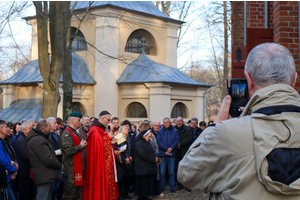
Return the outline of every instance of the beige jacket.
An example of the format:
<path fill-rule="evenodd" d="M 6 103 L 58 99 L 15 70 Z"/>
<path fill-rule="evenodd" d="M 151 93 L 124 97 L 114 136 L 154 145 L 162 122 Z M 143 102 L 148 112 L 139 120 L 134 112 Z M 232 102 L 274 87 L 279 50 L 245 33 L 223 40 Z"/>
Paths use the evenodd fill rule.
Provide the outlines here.
<path fill-rule="evenodd" d="M 259 114 L 253 112 L 265 107 L 280 105 L 289 105 L 300 106 L 300 95 L 290 86 L 282 84 L 277 84 L 257 90 L 250 100 L 241 116 L 241 117 L 224 121 L 218 124 L 214 127 L 208 127 L 197 139 L 191 146 L 179 165 L 178 174 L 178 180 L 187 187 L 193 190 L 199 189 L 210 194 L 210 199 L 217 200 L 229 199 L 242 200 L 300 200 L 300 179 L 296 180 L 288 186 L 272 180 L 268 175 L 268 164 L 266 157 L 274 148 L 300 148 L 300 113 L 294 112 L 284 112 L 280 114 L 270 115 Z"/>

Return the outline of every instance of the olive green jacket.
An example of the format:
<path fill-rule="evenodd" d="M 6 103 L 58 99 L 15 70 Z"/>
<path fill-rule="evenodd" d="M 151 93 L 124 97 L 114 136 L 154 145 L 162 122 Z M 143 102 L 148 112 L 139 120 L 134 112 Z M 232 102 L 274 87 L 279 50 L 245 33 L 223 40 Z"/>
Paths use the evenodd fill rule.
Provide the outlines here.
<path fill-rule="evenodd" d="M 60 136 L 60 140 L 62 155 L 62 159 L 63 169 L 64 173 L 68 178 L 67 182 L 71 183 L 75 183 L 74 178 L 74 172 L 73 155 L 76 153 L 81 151 L 82 152 L 82 156 L 83 170 L 87 169 L 86 168 L 86 149 L 81 146 L 80 144 L 76 146 L 73 146 L 73 138 L 71 134 L 68 131 L 64 130 Z M 79 135 L 76 130 L 75 130 L 69 126 L 67 127 L 76 135 L 81 139 Z"/>
<path fill-rule="evenodd" d="M 269 165 L 266 156 L 276 148 L 299 148 L 300 140 L 300 130 L 299 126 L 300 116 L 300 112 L 284 112 L 277 114 L 268 115 L 254 112 L 260 109 L 272 106 L 292 105 L 300 108 L 300 96 L 292 87 L 284 84 L 276 84 L 257 90 L 253 95 L 243 112 L 241 117 L 223 121 L 214 127 L 207 127 L 203 132 L 191 146 L 179 165 L 178 174 L 178 181 L 187 187 L 193 190 L 199 189 L 210 194 L 210 199 L 217 200 L 300 200 L 300 178 L 288 185 L 272 180 L 268 175 L 268 169 Z"/>

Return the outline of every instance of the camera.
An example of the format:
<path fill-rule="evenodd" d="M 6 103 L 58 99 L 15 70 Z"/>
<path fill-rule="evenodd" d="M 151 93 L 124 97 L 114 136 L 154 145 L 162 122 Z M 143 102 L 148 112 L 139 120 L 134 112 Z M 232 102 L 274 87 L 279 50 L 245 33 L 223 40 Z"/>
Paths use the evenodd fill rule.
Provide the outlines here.
<path fill-rule="evenodd" d="M 229 88 L 228 89 L 230 97 L 231 95 L 232 100 L 229 113 L 232 117 L 239 117 L 242 112 L 240 109 L 240 107 L 244 107 L 247 105 L 249 96 L 248 93 L 248 87 L 247 80 L 245 79 L 232 79 L 230 83 L 231 87 Z"/>

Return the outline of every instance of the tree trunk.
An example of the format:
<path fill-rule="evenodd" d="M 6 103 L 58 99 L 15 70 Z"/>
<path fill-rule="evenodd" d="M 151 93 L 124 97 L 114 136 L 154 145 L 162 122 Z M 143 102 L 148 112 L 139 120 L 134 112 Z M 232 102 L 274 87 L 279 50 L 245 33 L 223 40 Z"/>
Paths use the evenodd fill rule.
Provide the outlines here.
<path fill-rule="evenodd" d="M 223 88 L 222 97 L 225 97 L 227 93 L 227 83 L 229 71 L 228 66 L 228 33 L 227 16 L 227 8 L 226 1 L 223 1 L 223 6 L 224 24 L 224 60 L 223 77 Z"/>
<path fill-rule="evenodd" d="M 35 1 L 34 4 L 36 8 L 37 18 L 38 49 L 38 53 L 39 67 L 41 74 L 43 78 L 43 94 L 42 117 L 44 118 L 51 117 L 49 116 L 56 117 L 57 115 L 57 109 L 59 101 L 59 82 L 63 61 L 62 49 L 61 45 L 62 37 L 63 10 L 63 6 L 61 2 L 50 1 L 49 17 L 50 25 L 51 51 L 51 64 L 50 62 L 48 48 L 48 5 L 47 1 L 41 2 Z"/>
<path fill-rule="evenodd" d="M 71 2 L 67 1 L 63 3 L 65 3 L 67 8 L 65 13 L 64 26 L 63 28 L 64 32 L 63 48 L 64 50 L 64 59 L 62 72 L 63 78 L 63 87 L 62 85 L 63 91 L 63 119 L 66 119 L 67 115 L 72 112 L 72 105 L 73 100 L 72 98 L 73 94 L 73 90 L 72 69 L 72 51 L 71 49 L 72 41 L 70 33 L 71 33 L 71 20 L 72 14 L 70 8 L 70 3 Z"/>

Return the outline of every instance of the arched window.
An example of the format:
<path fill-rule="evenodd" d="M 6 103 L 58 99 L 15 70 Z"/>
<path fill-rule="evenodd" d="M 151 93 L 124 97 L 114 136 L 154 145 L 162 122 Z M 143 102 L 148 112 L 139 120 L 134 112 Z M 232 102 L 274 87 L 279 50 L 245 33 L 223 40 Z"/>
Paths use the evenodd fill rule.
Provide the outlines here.
<path fill-rule="evenodd" d="M 84 35 L 83 34 L 79 29 L 76 35 L 76 37 L 74 37 L 75 34 L 77 30 L 77 28 L 73 27 L 71 27 L 71 39 L 73 39 L 72 44 L 72 51 L 83 51 L 87 50 L 87 46 Z"/>
<path fill-rule="evenodd" d="M 176 118 L 178 117 L 187 118 L 186 106 L 182 103 L 178 102 L 180 103 L 176 103 L 173 108 L 171 114 L 171 118 Z"/>
<path fill-rule="evenodd" d="M 154 38 L 148 31 L 141 29 L 133 31 L 127 40 L 125 48 L 125 52 L 138 53 L 140 54 L 141 53 L 144 51 L 146 54 L 151 55 L 157 55 L 155 39 Z"/>
<path fill-rule="evenodd" d="M 79 102 L 73 102 L 72 105 L 72 111 L 78 112 L 82 114 L 82 115 L 86 115 L 84 106 Z"/>
<path fill-rule="evenodd" d="M 147 118 L 147 113 L 146 109 L 143 105 L 143 104 L 136 102 L 131 103 L 128 107 L 127 113 L 126 117 L 131 118 Z"/>

